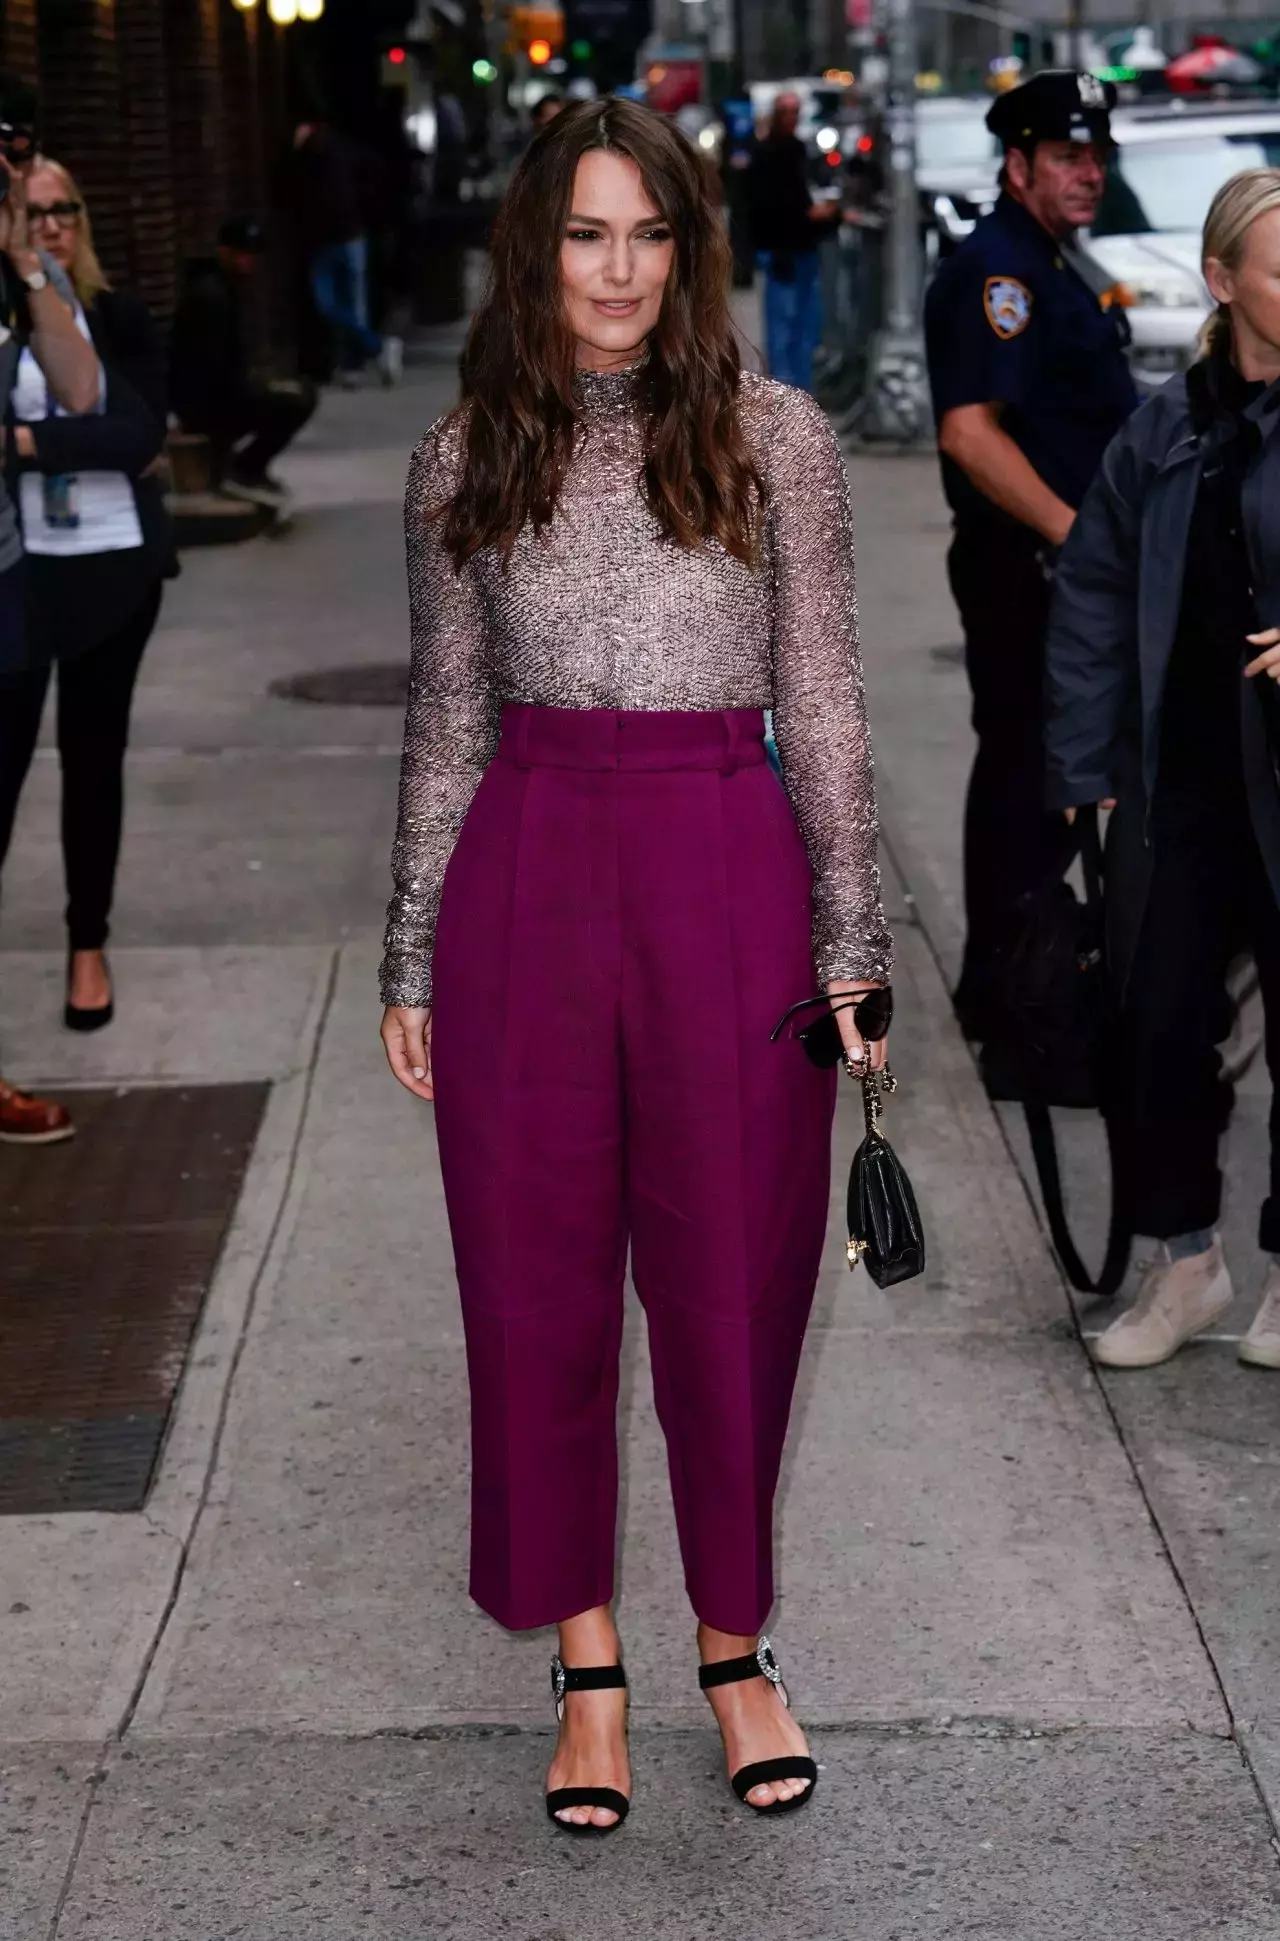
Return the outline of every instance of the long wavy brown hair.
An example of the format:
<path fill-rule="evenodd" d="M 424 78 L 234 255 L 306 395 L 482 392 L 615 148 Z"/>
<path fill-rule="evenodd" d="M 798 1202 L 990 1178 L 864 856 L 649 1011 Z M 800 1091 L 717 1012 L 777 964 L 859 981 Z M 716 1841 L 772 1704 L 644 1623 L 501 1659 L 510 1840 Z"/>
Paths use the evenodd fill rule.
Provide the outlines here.
<path fill-rule="evenodd" d="M 560 258 L 578 162 L 589 151 L 606 149 L 631 159 L 675 240 L 675 258 L 638 382 L 646 430 L 642 490 L 658 525 L 677 543 L 693 549 L 712 539 L 749 564 L 757 559 L 762 482 L 747 446 L 737 408 L 741 362 L 728 308 L 730 250 L 705 167 L 678 131 L 655 111 L 624 99 L 607 98 L 573 105 L 557 115 L 532 143 L 517 167 L 495 223 L 488 288 L 471 327 L 461 366 L 465 432 L 460 479 L 452 498 L 431 515 L 442 519 L 444 543 L 458 565 L 490 544 L 506 559 L 526 521 L 538 532 L 550 522 L 573 448 L 577 414 L 574 397 L 575 341 L 564 314 Z"/>

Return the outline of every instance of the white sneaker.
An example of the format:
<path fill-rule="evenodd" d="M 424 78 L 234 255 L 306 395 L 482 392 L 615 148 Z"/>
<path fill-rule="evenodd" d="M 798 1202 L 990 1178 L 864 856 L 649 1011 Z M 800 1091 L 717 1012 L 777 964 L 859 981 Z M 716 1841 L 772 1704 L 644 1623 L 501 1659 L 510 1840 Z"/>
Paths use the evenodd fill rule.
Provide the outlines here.
<path fill-rule="evenodd" d="M 383 385 L 389 387 L 399 384 L 403 378 L 404 364 L 404 343 L 402 338 L 392 335 L 388 335 L 383 338 L 378 360 L 379 369 Z"/>
<path fill-rule="evenodd" d="M 1094 1360 L 1108 1367 L 1148 1367 L 1167 1361 L 1187 1341 L 1223 1317 L 1235 1298 L 1218 1236 L 1211 1248 L 1203 1253 L 1180 1260 L 1170 1260 L 1165 1249 L 1146 1271 L 1135 1303 L 1110 1326 L 1093 1345 Z"/>
<path fill-rule="evenodd" d="M 1268 1369 L 1280 1369 L 1280 1267 L 1273 1263 L 1268 1272 L 1262 1303 L 1249 1330 L 1239 1345 L 1238 1354 L 1241 1362 Z"/>

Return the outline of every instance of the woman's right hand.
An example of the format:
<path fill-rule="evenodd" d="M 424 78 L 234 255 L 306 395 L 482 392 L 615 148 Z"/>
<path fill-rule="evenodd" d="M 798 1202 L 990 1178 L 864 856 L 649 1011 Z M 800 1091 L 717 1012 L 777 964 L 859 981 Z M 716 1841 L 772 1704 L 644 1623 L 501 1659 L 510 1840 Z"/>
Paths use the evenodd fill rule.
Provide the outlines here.
<path fill-rule="evenodd" d="M 415 1096 L 429 1102 L 435 1098 L 431 1065 L 431 1013 L 430 1008 L 391 1006 L 385 1010 L 381 1026 L 381 1036 L 391 1070 L 398 1081 Z"/>
<path fill-rule="evenodd" d="M 30 241 L 27 210 L 27 185 L 25 172 L 11 163 L 6 155 L 0 152 L 0 167 L 3 171 L 5 188 L 0 204 L 0 249 L 11 256 L 20 275 L 39 266 L 39 258 L 34 252 Z"/>

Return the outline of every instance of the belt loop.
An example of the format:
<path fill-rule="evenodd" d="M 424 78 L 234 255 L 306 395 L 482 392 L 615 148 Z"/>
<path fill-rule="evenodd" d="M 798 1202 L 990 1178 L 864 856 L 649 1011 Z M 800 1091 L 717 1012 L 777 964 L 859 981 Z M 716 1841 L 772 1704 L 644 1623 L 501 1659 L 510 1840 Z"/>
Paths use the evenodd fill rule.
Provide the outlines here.
<path fill-rule="evenodd" d="M 736 715 L 728 711 L 720 711 L 720 721 L 725 736 L 726 748 L 720 767 L 721 774 L 730 775 L 736 772 L 740 765 L 739 752 L 739 725 Z"/>
<path fill-rule="evenodd" d="M 530 721 L 530 709 L 526 706 L 520 710 L 516 739 L 516 762 L 519 767 L 526 769 L 530 767 L 528 748 Z"/>

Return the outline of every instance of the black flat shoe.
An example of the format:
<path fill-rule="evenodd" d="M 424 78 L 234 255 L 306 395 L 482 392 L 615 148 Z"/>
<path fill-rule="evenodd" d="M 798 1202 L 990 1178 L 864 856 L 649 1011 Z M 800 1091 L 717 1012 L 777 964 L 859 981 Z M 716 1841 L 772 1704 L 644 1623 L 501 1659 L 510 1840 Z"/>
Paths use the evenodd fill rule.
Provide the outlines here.
<path fill-rule="evenodd" d="M 553 1790 L 546 1795 L 546 1809 L 555 1826 L 575 1835 L 607 1835 L 617 1830 L 627 1818 L 630 1800 L 617 1790 L 606 1787 L 568 1787 Z M 558 1719 L 563 1719 L 565 1694 L 572 1691 L 626 1688 L 627 1680 L 622 1665 L 567 1669 L 558 1656 L 553 1658 L 551 1668 L 552 1689 Z M 617 1813 L 617 1819 L 608 1826 L 559 1820 L 556 1816 L 562 1810 L 576 1807 L 599 1808 Z"/>
<path fill-rule="evenodd" d="M 738 1799 L 757 1814 L 774 1814 L 797 1810 L 809 1803 L 816 1788 L 819 1770 L 812 1758 L 792 1755 L 751 1763 L 741 1768 L 731 1776 L 731 1784 Z M 773 1684 L 785 1706 L 790 1710 L 788 1695 L 769 1639 L 762 1635 L 755 1651 L 738 1658 L 702 1665 L 699 1671 L 699 1685 L 704 1692 L 711 1688 L 762 1676 Z M 802 1793 L 764 1805 L 756 1805 L 746 1797 L 755 1787 L 785 1779 L 806 1779 L 810 1782 Z"/>
<path fill-rule="evenodd" d="M 70 1031 L 85 1034 L 103 1029 L 114 1020 L 114 996 L 112 995 L 105 1006 L 93 1007 L 79 1007 L 67 1000 L 64 1005 L 64 1026 Z"/>

